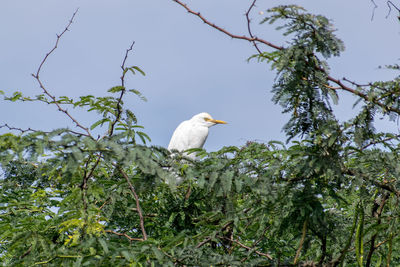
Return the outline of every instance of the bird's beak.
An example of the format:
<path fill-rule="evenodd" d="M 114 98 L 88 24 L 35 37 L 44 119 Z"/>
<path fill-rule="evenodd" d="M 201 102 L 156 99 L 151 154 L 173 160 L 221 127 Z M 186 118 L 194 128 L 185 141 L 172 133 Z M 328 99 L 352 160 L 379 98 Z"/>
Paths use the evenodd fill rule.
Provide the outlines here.
<path fill-rule="evenodd" d="M 221 120 L 217 120 L 205 118 L 206 121 L 212 122 L 218 124 L 227 124 L 227 122 Z"/>

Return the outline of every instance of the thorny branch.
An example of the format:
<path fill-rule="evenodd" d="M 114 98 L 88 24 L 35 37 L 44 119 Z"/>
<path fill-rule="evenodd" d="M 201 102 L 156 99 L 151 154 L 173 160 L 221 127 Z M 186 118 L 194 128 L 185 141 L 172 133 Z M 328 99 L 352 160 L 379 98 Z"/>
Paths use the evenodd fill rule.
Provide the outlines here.
<path fill-rule="evenodd" d="M 194 15 L 201 19 L 204 23 L 232 38 L 237 39 L 244 40 L 253 43 L 255 42 L 263 44 L 271 48 L 278 50 L 284 50 L 285 48 L 281 46 L 276 45 L 264 39 L 252 36 L 252 34 L 249 36 L 241 35 L 237 35 L 230 32 L 220 27 L 213 23 L 208 20 L 198 12 L 194 11 L 181 1 L 179 0 L 172 0 L 181 6 L 189 12 L 189 13 Z M 393 107 L 387 106 L 383 103 L 380 102 L 375 99 L 370 99 L 367 94 L 352 88 L 344 84 L 343 81 L 348 81 L 346 78 L 338 79 L 333 77 L 328 74 L 327 70 L 320 67 L 316 67 L 318 71 L 320 71 L 326 74 L 327 80 L 337 85 L 339 87 L 332 87 L 328 85 L 326 86 L 334 90 L 341 90 L 346 91 L 352 94 L 360 97 L 366 101 L 371 102 L 380 107 L 386 111 L 394 112 L 400 115 L 400 109 Z M 255 3 L 255 2 L 253 2 L 249 9 L 250 11 Z"/>
<path fill-rule="evenodd" d="M 54 103 L 57 107 L 59 111 L 63 112 L 65 114 L 75 123 L 76 127 L 80 128 L 86 132 L 86 134 L 81 134 L 86 136 L 91 137 L 91 135 L 88 128 L 80 124 L 67 110 L 67 109 L 62 108 L 60 104 L 57 100 L 55 96 L 51 94 L 50 93 L 46 88 L 40 78 L 40 73 L 43 66 L 46 62 L 49 56 L 57 49 L 59 42 L 61 38 L 69 29 L 78 11 L 78 8 L 73 14 L 69 22 L 65 28 L 61 33 L 62 34 L 57 34 L 57 38 L 55 44 L 51 50 L 47 53 L 41 62 L 36 72 L 36 74 L 32 74 L 32 75 L 37 81 L 40 87 L 46 95 L 52 99 Z"/>
<path fill-rule="evenodd" d="M 127 70 L 126 72 L 125 64 L 128 57 L 129 52 L 132 51 L 134 43 L 136 42 L 133 41 L 130 46 L 126 51 L 121 67 L 122 71 L 122 76 L 120 77 L 121 81 L 121 85 L 123 88 L 121 91 L 120 95 L 117 102 L 117 113 L 115 119 L 111 125 L 109 133 L 109 137 L 110 136 L 112 135 L 114 131 L 115 125 L 119 120 L 121 116 L 122 112 L 122 108 L 121 105 L 122 99 L 126 91 L 125 86 L 125 77 Z"/>
<path fill-rule="evenodd" d="M 147 236 L 146 231 L 144 225 L 144 219 L 140 205 L 139 200 L 139 198 L 135 190 L 135 189 L 130 181 L 128 176 L 124 171 L 124 170 L 115 164 L 112 164 L 116 167 L 117 167 L 126 180 L 132 193 L 134 196 L 136 203 L 136 208 L 139 216 L 140 222 L 140 227 L 142 232 L 143 238 L 143 240 L 147 240 Z"/>

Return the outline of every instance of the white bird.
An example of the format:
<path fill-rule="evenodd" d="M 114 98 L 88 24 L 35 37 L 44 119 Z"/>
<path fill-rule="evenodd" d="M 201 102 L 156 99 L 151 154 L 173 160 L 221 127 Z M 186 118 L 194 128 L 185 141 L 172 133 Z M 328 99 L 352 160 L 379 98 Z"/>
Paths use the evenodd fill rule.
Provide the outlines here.
<path fill-rule="evenodd" d="M 177 150 L 183 152 L 189 149 L 194 148 L 202 148 L 207 138 L 209 131 L 209 127 L 210 127 L 216 124 L 226 124 L 226 122 L 221 120 L 216 120 L 212 118 L 210 114 L 204 112 L 194 116 L 189 120 L 183 121 L 176 129 L 173 134 L 168 146 L 168 150 Z M 191 157 L 189 158 L 195 159 L 195 154 L 193 153 L 187 156 Z"/>

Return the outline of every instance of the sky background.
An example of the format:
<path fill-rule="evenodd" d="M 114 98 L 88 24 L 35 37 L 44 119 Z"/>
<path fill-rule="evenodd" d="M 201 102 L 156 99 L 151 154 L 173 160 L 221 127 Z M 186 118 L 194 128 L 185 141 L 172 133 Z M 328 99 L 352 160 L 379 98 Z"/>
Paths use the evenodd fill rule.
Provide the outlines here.
<path fill-rule="evenodd" d="M 266 63 L 248 62 L 248 58 L 256 52 L 250 43 L 230 38 L 203 23 L 196 17 L 187 13 L 182 7 L 170 0 L 116 0 L 110 1 L 84 0 L 0 0 L 0 89 L 8 94 L 20 90 L 24 95 L 33 96 L 42 93 L 32 76 L 44 56 L 54 45 L 56 34 L 62 31 L 75 10 L 79 8 L 73 24 L 61 40 L 58 48 L 43 67 L 41 77 L 52 95 L 76 97 L 86 95 L 104 96 L 109 88 L 119 85 L 121 73 L 120 67 L 126 49 L 135 41 L 133 52 L 129 57 L 127 66 L 136 65 L 145 71 L 146 77 L 136 76 L 127 78 L 127 87 L 140 90 L 149 101 L 145 102 L 134 96 L 125 99 L 126 107 L 134 111 L 145 131 L 152 139 L 151 145 L 167 146 L 172 133 L 179 123 L 201 112 L 209 112 L 214 118 L 228 121 L 228 125 L 218 125 L 212 128 L 205 147 L 210 152 L 229 145 L 242 145 L 248 140 L 267 142 L 271 140 L 287 140 L 281 128 L 289 117 L 282 112 L 281 107 L 273 104 L 271 91 L 275 74 Z M 374 10 L 374 2 L 366 0 L 332 0 L 276 1 L 259 0 L 251 15 L 253 32 L 257 36 L 279 45 L 285 44 L 280 32 L 276 31 L 274 26 L 258 24 L 265 17 L 259 13 L 280 4 L 297 4 L 306 8 L 309 12 L 323 15 L 329 18 L 338 30 L 336 34 L 344 41 L 346 49 L 340 58 L 330 59 L 331 75 L 337 78 L 345 77 L 361 83 L 379 80 L 392 79 L 396 73 L 380 69 L 380 65 L 399 63 L 400 53 L 400 24 L 395 10 L 386 18 L 389 11 L 385 1 L 374 0 L 378 7 Z M 0 125 L 6 123 L 15 127 L 48 130 L 64 127 L 73 127 L 71 121 L 55 107 L 39 103 L 13 103 L 2 101 L 0 105 Z M 198 11 L 209 20 L 234 34 L 247 35 L 245 13 L 252 0 L 203 0 L 199 1 L 185 1 L 192 10 Z M 354 98 L 341 92 L 339 104 L 335 109 L 340 119 L 348 119 L 357 111 L 352 108 Z M 97 115 L 69 108 L 70 112 L 83 124 L 88 126 L 96 120 Z M 398 124 L 377 119 L 380 129 L 398 132 Z"/>

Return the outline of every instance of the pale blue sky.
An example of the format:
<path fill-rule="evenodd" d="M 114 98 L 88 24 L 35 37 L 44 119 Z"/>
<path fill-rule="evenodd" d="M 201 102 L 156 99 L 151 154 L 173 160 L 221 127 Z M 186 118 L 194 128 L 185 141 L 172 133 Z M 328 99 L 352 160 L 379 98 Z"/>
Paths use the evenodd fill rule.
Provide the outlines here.
<path fill-rule="evenodd" d="M 250 43 L 230 38 L 211 28 L 170 0 L 116 0 L 110 1 L 88 0 L 34 0 L 1 0 L 0 6 L 0 89 L 8 93 L 18 90 L 31 96 L 42 93 L 31 76 L 44 56 L 54 44 L 56 33 L 62 31 L 75 9 L 79 7 L 79 11 L 69 32 L 63 37 L 57 50 L 49 59 L 42 72 L 42 78 L 49 90 L 56 96 L 67 95 L 73 97 L 89 94 L 104 95 L 107 89 L 119 84 L 120 66 L 126 49 L 132 41 L 137 42 L 127 64 L 140 66 L 146 73 L 145 77 L 136 76 L 129 79 L 127 87 L 140 90 L 149 102 L 141 102 L 136 96 L 126 99 L 127 107 L 133 110 L 151 138 L 153 145 L 167 146 L 172 132 L 180 122 L 200 112 L 209 112 L 214 118 L 227 121 L 229 125 L 218 125 L 212 128 L 205 146 L 206 150 L 216 150 L 223 146 L 244 144 L 246 140 L 270 141 L 287 139 L 280 130 L 288 117 L 281 114 L 281 108 L 271 102 L 271 90 L 274 74 L 265 63 L 247 62 L 247 58 L 256 52 Z M 258 14 L 275 5 L 293 3 L 303 6 L 311 12 L 321 14 L 333 20 L 338 36 L 345 42 L 346 50 L 340 58 L 330 60 L 333 76 L 340 78 L 344 77 L 361 82 L 392 78 L 394 73 L 377 69 L 379 65 L 397 63 L 400 56 L 400 24 L 394 11 L 386 20 L 388 10 L 384 1 L 374 1 L 379 5 L 372 20 L 373 3 L 366 0 L 332 0 L 274 1 L 260 0 L 252 15 L 254 32 L 257 36 L 282 46 L 282 37 L 272 26 L 257 24 L 264 17 Z M 2 102 L 0 106 L 0 124 L 7 123 L 16 127 L 48 130 L 73 125 L 64 114 L 58 113 L 55 107 L 34 103 L 19 104 Z M 251 1 L 237 0 L 204 0 L 200 1 L 186 1 L 189 6 L 220 26 L 236 34 L 246 34 L 246 22 L 244 14 Z M 352 113 L 352 99 L 345 94 L 341 94 L 339 105 L 336 109 L 342 119 Z M 95 116 L 75 110 L 69 111 L 88 126 Z M 380 122 L 381 127 L 397 131 L 397 125 Z"/>

